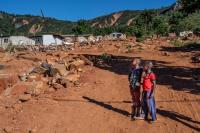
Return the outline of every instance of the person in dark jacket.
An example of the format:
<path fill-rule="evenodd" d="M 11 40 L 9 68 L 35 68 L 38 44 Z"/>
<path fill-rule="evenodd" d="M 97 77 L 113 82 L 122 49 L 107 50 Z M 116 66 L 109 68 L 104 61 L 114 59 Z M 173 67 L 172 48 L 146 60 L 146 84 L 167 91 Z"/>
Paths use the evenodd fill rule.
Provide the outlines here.
<path fill-rule="evenodd" d="M 141 77 L 143 69 L 140 66 L 141 60 L 137 58 L 136 58 L 134 59 L 133 60 L 131 66 L 131 70 L 129 74 L 129 79 L 130 91 L 132 98 L 132 107 L 131 120 L 135 120 L 136 117 L 138 117 L 139 119 L 141 110 L 140 97 L 141 93 L 139 92 L 141 92 L 140 87 L 141 89 Z"/>

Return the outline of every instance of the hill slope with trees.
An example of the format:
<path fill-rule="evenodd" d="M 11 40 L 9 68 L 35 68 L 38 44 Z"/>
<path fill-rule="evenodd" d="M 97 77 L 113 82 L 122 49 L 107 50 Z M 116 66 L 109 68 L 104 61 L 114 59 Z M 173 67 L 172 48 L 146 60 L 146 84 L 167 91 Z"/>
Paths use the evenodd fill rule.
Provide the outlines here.
<path fill-rule="evenodd" d="M 173 6 L 165 7 L 160 9 L 142 10 L 136 10 L 132 11 L 128 10 L 119 12 L 104 16 L 98 17 L 94 19 L 90 20 L 81 20 L 77 22 L 64 21 L 51 18 L 44 18 L 39 16 L 25 15 L 19 15 L 9 14 L 4 12 L 0 12 L 0 34 L 5 35 L 35 35 L 48 33 L 61 34 L 85 34 L 104 35 L 109 34 L 112 32 L 120 32 L 125 33 L 128 35 L 136 35 L 137 37 L 148 36 L 153 34 L 166 35 L 171 32 L 179 33 L 179 32 L 187 30 L 192 30 L 199 33 L 200 25 L 200 0 L 178 0 L 177 3 L 172 5 Z"/>

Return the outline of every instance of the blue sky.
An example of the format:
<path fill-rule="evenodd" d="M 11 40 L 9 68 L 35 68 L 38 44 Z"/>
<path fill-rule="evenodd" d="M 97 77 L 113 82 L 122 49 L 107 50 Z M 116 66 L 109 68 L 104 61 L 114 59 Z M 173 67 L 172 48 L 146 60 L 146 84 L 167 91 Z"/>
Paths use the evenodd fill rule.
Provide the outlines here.
<path fill-rule="evenodd" d="M 52 17 L 59 19 L 66 20 L 70 20 L 74 21 L 82 19 L 89 19 L 108 14 L 114 12 L 123 10 L 127 10 L 146 9 L 159 8 L 164 6 L 168 6 L 175 2 L 175 0 L 0 0 L 0 11 L 3 11 L 16 14 L 26 14 L 41 15 L 40 10 L 41 8 L 44 12 L 45 16 Z"/>

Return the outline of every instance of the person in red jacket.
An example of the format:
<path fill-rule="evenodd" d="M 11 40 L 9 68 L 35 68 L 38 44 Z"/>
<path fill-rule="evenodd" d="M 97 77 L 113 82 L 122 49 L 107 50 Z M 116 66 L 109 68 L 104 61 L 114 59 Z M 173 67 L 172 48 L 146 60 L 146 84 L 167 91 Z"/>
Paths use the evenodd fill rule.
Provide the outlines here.
<path fill-rule="evenodd" d="M 142 108 L 144 112 L 145 118 L 147 120 L 148 120 L 148 116 L 150 113 L 151 119 L 152 117 L 151 122 L 152 122 L 156 121 L 157 117 L 156 116 L 156 111 L 155 96 L 154 98 L 155 94 L 156 82 L 156 77 L 152 70 L 153 64 L 152 62 L 148 61 L 147 60 L 144 64 L 142 76 L 141 82 L 143 90 L 142 99 Z"/>

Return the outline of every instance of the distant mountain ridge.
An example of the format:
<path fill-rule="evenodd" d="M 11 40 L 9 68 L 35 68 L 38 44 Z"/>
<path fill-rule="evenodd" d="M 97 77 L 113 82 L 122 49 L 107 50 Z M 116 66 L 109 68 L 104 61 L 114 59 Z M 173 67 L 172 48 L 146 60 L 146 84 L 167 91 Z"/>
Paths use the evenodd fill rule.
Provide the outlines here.
<path fill-rule="evenodd" d="M 47 17 L 44 18 L 39 16 L 25 15 L 19 15 L 9 14 L 4 12 L 0 12 L 0 34 L 7 35 L 17 35 L 42 34 L 46 33 L 63 34 L 74 34 L 73 29 L 77 24 L 77 22 L 65 21 Z M 126 26 L 133 25 L 134 19 L 138 17 L 145 10 L 125 10 L 127 11 L 122 11 L 110 14 L 110 15 L 103 16 L 95 18 L 91 20 L 85 21 L 87 23 L 92 27 L 96 27 L 100 28 L 104 27 L 121 26 Z M 157 11 L 158 15 L 161 14 L 165 14 L 169 12 L 173 12 L 176 8 L 176 4 L 171 5 L 173 6 L 166 7 L 159 9 L 153 9 L 151 10 Z"/>

